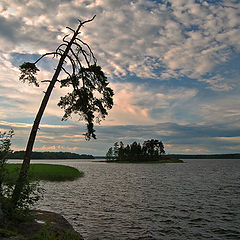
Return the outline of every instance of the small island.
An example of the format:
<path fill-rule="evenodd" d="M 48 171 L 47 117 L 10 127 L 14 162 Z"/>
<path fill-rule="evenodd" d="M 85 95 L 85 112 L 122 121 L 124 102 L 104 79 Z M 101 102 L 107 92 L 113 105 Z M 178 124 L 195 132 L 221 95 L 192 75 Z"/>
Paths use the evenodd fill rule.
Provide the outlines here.
<path fill-rule="evenodd" d="M 113 147 L 110 147 L 106 155 L 106 161 L 108 162 L 121 163 L 182 163 L 183 161 L 175 157 L 171 157 L 165 154 L 165 153 L 163 142 L 155 139 L 150 139 L 152 140 L 143 141 L 145 142 L 141 145 L 140 143 L 134 142 L 131 144 L 126 145 L 126 147 L 121 141 L 120 143 L 116 142 Z"/>

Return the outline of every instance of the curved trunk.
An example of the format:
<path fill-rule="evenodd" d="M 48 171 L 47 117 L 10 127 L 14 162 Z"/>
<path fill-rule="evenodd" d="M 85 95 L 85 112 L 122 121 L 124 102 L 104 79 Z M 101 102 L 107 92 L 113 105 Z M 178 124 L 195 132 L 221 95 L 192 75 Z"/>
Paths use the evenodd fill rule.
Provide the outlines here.
<path fill-rule="evenodd" d="M 33 124 L 32 128 L 28 141 L 25 153 L 19 176 L 14 189 L 12 196 L 12 202 L 13 206 L 17 206 L 20 196 L 27 178 L 30 165 L 30 160 L 33 148 L 33 147 L 39 126 L 40 122 L 46 107 L 52 91 L 60 73 L 65 59 L 66 58 L 71 47 L 79 32 L 79 30 L 81 26 L 81 24 L 80 24 L 74 34 L 71 40 L 68 44 L 64 52 L 59 61 L 58 65 L 50 83 L 45 94 Z"/>
<path fill-rule="evenodd" d="M 28 141 L 23 161 L 18 179 L 16 183 L 14 191 L 13 190 L 12 201 L 13 205 L 16 206 L 19 199 L 20 194 L 23 188 L 26 181 L 27 175 L 28 177 L 28 172 L 30 164 L 30 159 L 38 129 L 39 127 L 40 122 L 47 104 L 56 81 L 52 80 L 48 87 L 48 88 L 45 94 L 38 112 L 34 121 Z"/>

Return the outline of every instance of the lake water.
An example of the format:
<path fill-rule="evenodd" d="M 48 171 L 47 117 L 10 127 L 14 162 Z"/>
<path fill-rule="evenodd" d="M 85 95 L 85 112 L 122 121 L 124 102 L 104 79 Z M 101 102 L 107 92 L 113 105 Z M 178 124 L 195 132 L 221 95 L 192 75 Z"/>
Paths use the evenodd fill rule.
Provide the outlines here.
<path fill-rule="evenodd" d="M 58 212 L 65 216 L 77 231 L 81 233 L 85 239 L 112 239 L 116 240 L 135 239 L 192 240 L 198 239 L 203 240 L 211 239 L 218 240 L 234 240 L 240 239 L 240 160 L 185 160 L 185 164 L 110 164 L 98 162 L 68 160 L 70 161 L 49 161 L 53 163 L 59 163 L 74 166 L 85 173 L 84 177 L 72 182 L 54 183 L 44 182 L 45 191 L 45 199 L 40 202 L 38 208 Z"/>

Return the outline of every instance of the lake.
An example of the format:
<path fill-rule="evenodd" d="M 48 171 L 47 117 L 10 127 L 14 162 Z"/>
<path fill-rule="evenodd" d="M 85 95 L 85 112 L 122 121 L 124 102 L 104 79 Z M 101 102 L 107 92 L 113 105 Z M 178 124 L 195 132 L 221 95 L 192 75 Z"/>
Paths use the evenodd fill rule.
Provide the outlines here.
<path fill-rule="evenodd" d="M 240 239 L 240 160 L 187 160 L 182 164 L 110 164 L 86 160 L 34 161 L 35 162 L 66 164 L 77 168 L 85 173 L 84 177 L 72 182 L 54 183 L 44 182 L 45 194 L 45 199 L 38 203 L 38 208 L 57 212 L 63 215 L 85 239 L 112 239 L 116 240 L 135 239 L 192 240 L 204 240 L 209 239 L 220 240 L 234 240 Z"/>

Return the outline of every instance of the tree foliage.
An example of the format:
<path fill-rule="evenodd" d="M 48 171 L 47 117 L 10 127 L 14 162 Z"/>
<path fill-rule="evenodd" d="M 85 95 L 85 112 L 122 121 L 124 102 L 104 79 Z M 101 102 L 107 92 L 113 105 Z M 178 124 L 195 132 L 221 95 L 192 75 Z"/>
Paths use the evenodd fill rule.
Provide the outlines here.
<path fill-rule="evenodd" d="M 111 161 L 114 160 L 113 149 L 111 146 L 106 154 L 106 157 L 107 161 Z"/>
<path fill-rule="evenodd" d="M 107 114 L 107 110 L 111 109 L 113 104 L 113 90 L 108 87 L 108 83 L 107 79 L 100 66 L 95 64 L 86 68 L 82 68 L 80 72 L 76 75 L 68 78 L 61 81 L 61 87 L 65 87 L 71 85 L 73 86 L 73 90 L 60 99 L 58 105 L 65 110 L 65 113 L 62 120 L 67 120 L 73 113 L 79 115 L 81 119 L 85 120 L 87 123 L 87 128 L 86 139 L 90 139 L 91 137 L 96 138 L 95 131 L 93 128 L 93 122 L 95 117 L 94 113 L 97 113 L 96 120 L 99 124 L 102 118 L 103 120 Z"/>
<path fill-rule="evenodd" d="M 21 72 L 20 78 L 19 78 L 23 83 L 28 82 L 29 84 L 33 84 L 32 83 L 36 86 L 39 87 L 39 84 L 36 77 L 37 74 L 38 73 L 36 72 L 40 70 L 36 67 L 35 63 L 25 62 L 19 68 Z"/>

